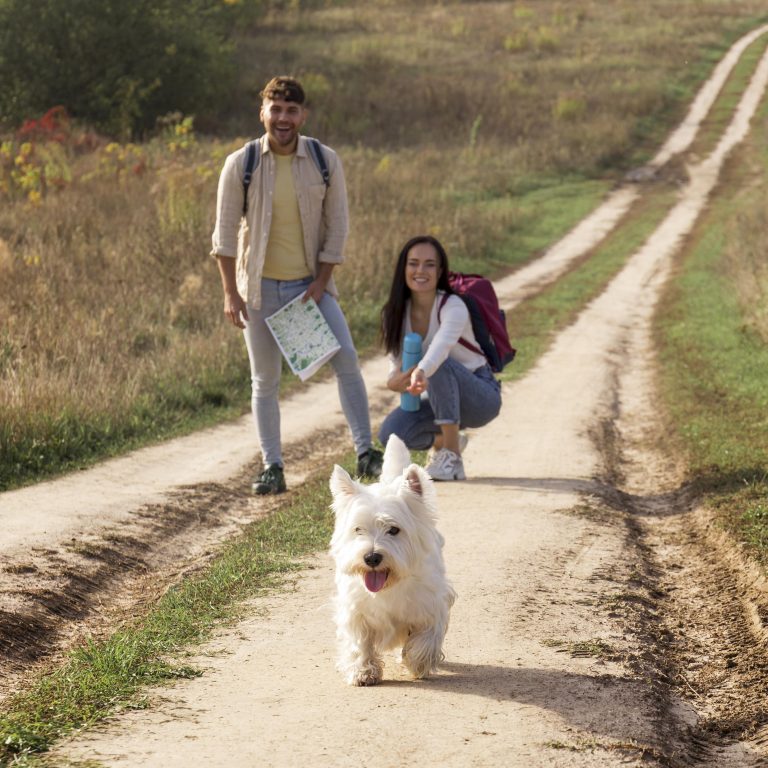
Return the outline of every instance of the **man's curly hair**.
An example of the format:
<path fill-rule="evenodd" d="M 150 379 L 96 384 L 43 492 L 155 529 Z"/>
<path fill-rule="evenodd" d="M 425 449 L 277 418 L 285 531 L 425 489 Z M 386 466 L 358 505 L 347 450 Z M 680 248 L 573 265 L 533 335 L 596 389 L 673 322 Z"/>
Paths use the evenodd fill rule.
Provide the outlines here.
<path fill-rule="evenodd" d="M 289 76 L 275 76 L 264 87 L 260 94 L 262 99 L 266 98 L 271 100 L 278 99 L 303 105 L 305 100 L 305 93 L 301 84 L 295 77 Z"/>

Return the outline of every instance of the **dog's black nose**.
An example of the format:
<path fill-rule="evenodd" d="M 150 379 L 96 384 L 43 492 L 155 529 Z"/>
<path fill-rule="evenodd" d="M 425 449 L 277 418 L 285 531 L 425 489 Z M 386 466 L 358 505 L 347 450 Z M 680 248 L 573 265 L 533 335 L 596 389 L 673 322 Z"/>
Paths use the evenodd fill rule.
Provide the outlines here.
<path fill-rule="evenodd" d="M 383 561 L 383 557 L 380 553 L 372 552 L 364 555 L 364 562 L 370 567 L 374 568 L 378 566 Z"/>

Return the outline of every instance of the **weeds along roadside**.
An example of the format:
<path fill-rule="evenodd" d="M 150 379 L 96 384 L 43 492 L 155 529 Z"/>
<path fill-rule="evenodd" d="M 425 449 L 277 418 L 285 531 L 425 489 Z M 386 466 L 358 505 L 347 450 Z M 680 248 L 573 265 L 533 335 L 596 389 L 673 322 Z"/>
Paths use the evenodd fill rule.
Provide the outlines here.
<path fill-rule="evenodd" d="M 768 103 L 753 119 L 753 130 L 726 165 L 716 196 L 677 262 L 677 272 L 660 304 L 656 336 L 659 351 L 661 388 L 675 428 L 678 449 L 688 457 L 690 480 L 719 521 L 764 567 L 768 564 L 768 340 L 768 268 L 764 257 L 768 247 L 768 188 L 765 181 L 768 174 Z"/>
<path fill-rule="evenodd" d="M 242 76 L 259 80 L 265 60 L 300 71 L 317 98 L 313 128 L 357 142 L 370 137 L 370 151 L 335 140 L 348 170 L 353 227 L 346 266 L 338 272 L 343 303 L 362 351 L 372 348 L 391 258 L 407 235 L 428 229 L 447 242 L 455 267 L 496 274 L 534 257 L 589 209 L 633 153 L 638 137 L 652 144 L 681 113 L 687 97 L 725 47 L 724 23 L 732 37 L 750 25 L 746 15 L 760 6 L 745 0 L 723 21 L 716 1 L 692 16 L 681 7 L 655 16 L 620 4 L 607 15 L 594 14 L 591 4 L 537 3 L 509 11 L 508 4 L 486 4 L 482 15 L 460 5 L 451 14 L 426 4 L 413 12 L 427 16 L 435 38 L 415 35 L 416 25 L 393 4 L 384 10 L 352 5 L 294 15 L 276 13 L 252 38 L 262 49 Z M 81 166 L 106 157 L 114 173 L 95 174 L 79 189 L 74 184 L 29 204 L 19 201 L 0 210 L 0 484 L 0 490 L 81 466 L 111 454 L 232 417 L 246 408 L 248 372 L 240 336 L 222 325 L 218 277 L 207 250 L 212 224 L 214 180 L 225 152 L 237 145 L 201 142 L 185 148 L 183 135 L 167 137 L 172 156 L 147 164 L 152 147 L 109 145 L 101 155 L 79 156 Z M 684 26 L 689 62 L 682 68 L 665 54 Z M 36 193 L 36 166 L 21 158 L 29 194 Z M 387 121 L 371 114 L 370 101 L 387 109 Z M 395 98 L 404 81 L 414 87 L 407 100 Z M 333 61 L 326 53 L 328 34 L 333 34 Z M 69 181 L 65 173 L 51 176 L 57 184 Z M 450 70 L 425 66 L 440 59 Z M 60 159 L 57 153 L 46 160 L 46 169 Z M 603 34 L 610 23 L 617 28 L 613 36 Z M 377 82 L 375 94 L 359 90 Z M 387 70 L 388 78 L 367 77 Z"/>

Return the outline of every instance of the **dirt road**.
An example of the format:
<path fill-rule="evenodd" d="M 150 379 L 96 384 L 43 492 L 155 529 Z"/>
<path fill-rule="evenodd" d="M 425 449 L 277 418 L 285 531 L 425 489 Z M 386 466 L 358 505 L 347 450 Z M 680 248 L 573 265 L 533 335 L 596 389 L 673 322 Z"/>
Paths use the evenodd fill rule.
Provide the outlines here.
<path fill-rule="evenodd" d="M 589 305 L 524 379 L 505 386 L 503 414 L 492 424 L 472 434 L 464 459 L 469 481 L 437 487 L 447 569 L 458 594 L 439 675 L 414 683 L 390 660 L 383 685 L 369 689 L 346 688 L 334 669 L 334 638 L 331 618 L 332 566 L 324 552 L 313 558 L 285 591 L 254 602 L 251 618 L 218 637 L 193 661 L 207 670 L 201 678 L 155 692 L 151 709 L 126 713 L 59 746 L 60 760 L 97 760 L 105 766 L 400 766 L 602 766 L 639 765 L 757 766 L 768 762 L 768 730 L 754 725 L 765 721 L 766 585 L 711 529 L 680 487 L 680 467 L 660 450 L 664 438 L 654 417 L 652 314 L 675 253 L 712 192 L 724 157 L 743 137 L 768 81 L 768 54 L 762 61 L 717 149 L 706 159 L 688 167 L 689 181 L 669 215 L 598 299 Z M 44 580 L 43 565 L 84 556 L 61 545 L 86 530 L 94 547 L 105 547 L 104 529 L 120 527 L 123 539 L 145 542 L 163 524 L 175 532 L 165 549 L 142 550 L 142 568 L 172 570 L 183 545 L 196 544 L 201 556 L 217 540 L 266 509 L 264 503 L 230 491 L 232 467 L 247 473 L 255 448 L 247 421 L 124 458 L 79 476 L 0 496 L 10 535 L 2 544 L 6 581 L 34 574 Z M 598 211 L 540 260 L 497 284 L 507 307 L 554 279 L 616 224 L 640 192 L 629 186 L 614 193 Z M 0 625 L 14 672 L 24 660 L 24 643 L 39 638 L 61 643 L 63 625 L 44 621 L 27 595 Z M 739 54 L 763 28 L 735 46 L 647 173 L 688 148 L 702 119 Z M 335 426 L 312 403 L 337 403 L 332 385 L 325 382 L 295 397 L 285 428 L 298 459 L 305 436 Z M 392 401 L 381 389 L 385 363 L 375 359 L 364 370 L 378 414 Z M 88 576 L 95 585 L 114 583 L 121 558 L 103 558 L 104 573 Z M 87 588 L 80 609 L 95 622 Z M 125 542 L 112 544 L 124 560 L 133 552 Z M 172 493 L 168 481 L 195 486 Z M 80 631 L 76 615 L 63 634 Z M 26 636 L 19 616 L 30 622 Z"/>

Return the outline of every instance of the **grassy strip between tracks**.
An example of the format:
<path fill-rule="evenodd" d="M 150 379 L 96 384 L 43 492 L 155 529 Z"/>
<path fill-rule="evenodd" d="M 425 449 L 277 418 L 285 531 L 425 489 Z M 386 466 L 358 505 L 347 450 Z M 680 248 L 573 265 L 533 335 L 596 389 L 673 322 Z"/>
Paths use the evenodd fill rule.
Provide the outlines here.
<path fill-rule="evenodd" d="M 753 120 L 753 130 L 728 163 L 712 203 L 679 259 L 679 273 L 662 301 L 657 326 L 662 389 L 678 438 L 678 449 L 688 455 L 692 483 L 704 494 L 705 502 L 717 513 L 718 521 L 765 567 L 768 563 L 768 309 L 768 265 L 764 262 L 768 241 L 767 191 L 765 181 L 768 170 L 768 139 L 763 128 L 768 117 L 767 98 Z M 754 64 L 767 45 L 761 38 L 752 46 L 738 66 L 712 114 L 732 110 L 737 97 L 728 93 L 744 87 L 751 73 L 747 58 Z"/>
<path fill-rule="evenodd" d="M 742 55 L 725 83 L 712 107 L 703 121 L 696 137 L 690 148 L 691 156 L 702 157 L 713 150 L 730 123 L 740 100 L 750 81 L 759 62 L 768 46 L 768 37 L 764 35 L 753 42 Z"/>
<path fill-rule="evenodd" d="M 328 546 L 332 524 L 327 473 L 323 472 L 292 492 L 278 510 L 265 519 L 251 524 L 241 536 L 231 542 L 202 572 L 171 588 L 145 617 L 102 640 L 93 640 L 72 652 L 66 661 L 23 692 L 6 701 L 0 714 L 0 766 L 52 765 L 52 761 L 41 756 L 57 739 L 81 727 L 90 725 L 119 709 L 144 708 L 147 704 L 142 688 L 178 678 L 198 676 L 201 672 L 183 661 L 183 650 L 207 639 L 215 625 L 238 617 L 243 601 L 281 584 L 286 575 L 303 567 L 299 559 Z M 345 465 L 352 470 L 353 455 L 345 458 Z"/>
<path fill-rule="evenodd" d="M 691 480 L 704 495 L 705 503 L 715 510 L 720 523 L 747 547 L 753 557 L 765 567 L 768 560 L 768 338 L 755 325 L 736 285 L 744 238 L 760 238 L 765 246 L 765 232 L 749 232 L 749 219 L 740 219 L 737 213 L 746 202 L 735 188 L 731 197 L 725 189 L 708 216 L 697 229 L 697 236 L 687 251 L 679 275 L 662 304 L 658 332 L 663 393 L 679 438 L 679 448 L 689 456 Z M 753 205 L 766 206 L 765 189 Z M 765 225 L 765 215 L 758 217 Z"/>
<path fill-rule="evenodd" d="M 514 380 L 525 374 L 546 350 L 556 334 L 573 321 L 586 304 L 600 294 L 634 251 L 639 248 L 663 218 L 673 203 L 675 193 L 673 189 L 662 191 L 657 189 L 655 194 L 639 200 L 625 219 L 596 249 L 590 257 L 539 294 L 523 302 L 514 310 L 509 320 L 513 343 L 518 347 L 518 359 L 502 374 L 505 380 Z"/>

